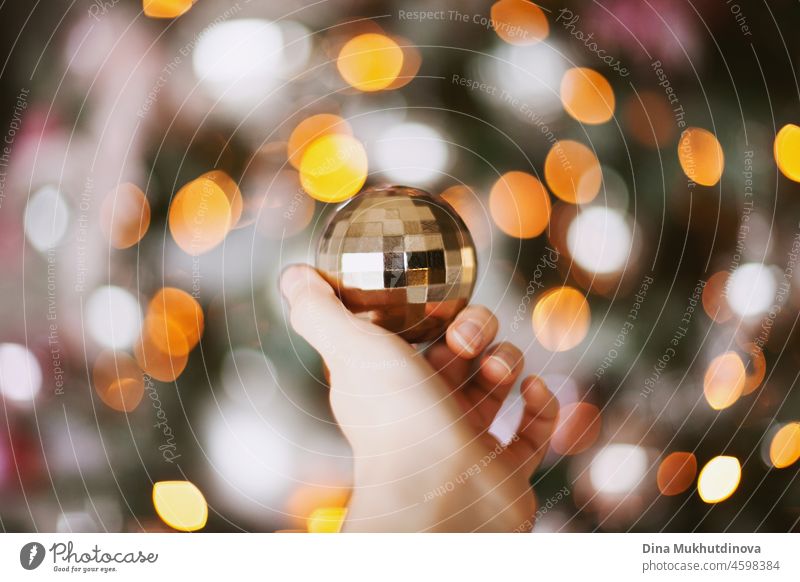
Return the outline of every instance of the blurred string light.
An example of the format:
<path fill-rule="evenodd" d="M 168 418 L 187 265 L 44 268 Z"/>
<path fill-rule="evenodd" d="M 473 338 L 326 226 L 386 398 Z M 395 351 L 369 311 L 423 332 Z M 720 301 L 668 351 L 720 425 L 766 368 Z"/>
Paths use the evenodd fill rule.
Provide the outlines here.
<path fill-rule="evenodd" d="M 546 181 L 551 191 L 558 197 L 564 201 L 573 204 L 584 204 L 593 200 L 599 192 L 602 182 L 602 172 L 600 164 L 592 150 L 583 144 L 572 140 L 560 140 L 553 145 L 545 158 L 544 171 Z"/>
<path fill-rule="evenodd" d="M 591 321 L 591 314 L 589 305 L 582 293 L 571 287 L 565 286 L 550 290 L 541 297 L 534 308 L 532 316 L 533 330 L 538 341 L 547 349 L 554 352 L 560 352 L 570 350 L 582 342 L 588 333 Z"/>
<path fill-rule="evenodd" d="M 709 405 L 716 410 L 721 410 L 732 406 L 741 396 L 745 386 L 746 376 L 744 364 L 737 353 L 729 351 L 714 358 L 709 365 L 704 376 L 704 395 Z"/>
<path fill-rule="evenodd" d="M 403 67 L 404 55 L 403 51 L 395 40 L 383 34 L 375 33 L 366 33 L 354 37 L 344 44 L 339 53 L 337 60 L 337 69 L 344 80 L 355 89 L 366 92 L 372 92 L 386 89 L 393 85 L 399 76 Z"/>
<path fill-rule="evenodd" d="M 51 186 L 44 186 L 33 194 L 26 205 L 24 220 L 25 234 L 30 244 L 37 250 L 41 252 L 57 247 L 62 240 L 67 230 L 70 214 L 69 209 L 58 189 Z"/>
<path fill-rule="evenodd" d="M 551 209 L 550 197 L 546 189 L 538 179 L 524 172 L 512 171 L 501 176 L 493 186 L 490 193 L 489 205 L 492 218 L 499 229 L 509 236 L 522 239 L 532 238 L 538 236 L 547 228 L 550 219 Z"/>
<path fill-rule="evenodd" d="M 694 127 L 690 127 L 681 134 L 678 147 L 678 156 L 681 167 L 688 178 L 694 182 L 704 186 L 712 186 L 719 182 L 724 169 L 724 154 L 721 146 L 715 135 L 705 129 Z"/>
<path fill-rule="evenodd" d="M 350 198 L 360 191 L 366 180 L 368 172 L 368 161 L 366 152 L 362 144 L 352 136 L 340 134 L 329 134 L 317 139 L 308 146 L 302 157 L 300 167 L 300 176 L 303 189 L 312 197 L 322 202 L 333 203 L 341 202 Z"/>
<path fill-rule="evenodd" d="M 151 214 L 150 207 L 145 195 L 136 185 L 129 183 L 122 183 L 105 197 L 101 210 L 100 221 L 101 230 L 113 248 L 126 249 L 136 244 L 143 238 L 149 227 Z"/>
<path fill-rule="evenodd" d="M 773 466 L 780 469 L 788 467 L 794 464 L 800 457 L 800 422 L 791 422 L 783 425 L 773 436 L 770 444 L 769 453 L 769 459 Z"/>
<path fill-rule="evenodd" d="M 307 523 L 308 533 L 339 533 L 343 526 L 347 513 L 347 509 L 342 507 L 328 507 L 316 509 L 309 517 Z"/>
<path fill-rule="evenodd" d="M 596 174 L 600 172 L 601 178 L 601 186 L 598 194 L 588 205 L 601 207 L 616 210 L 623 213 L 628 209 L 630 203 L 629 198 L 629 191 L 624 178 L 615 170 L 611 167 L 604 165 L 595 168 L 582 177 L 586 186 L 590 185 Z M 579 182 L 579 192 L 581 187 Z"/>
<path fill-rule="evenodd" d="M 669 496 L 673 496 L 682 493 L 688 489 L 693 485 L 697 472 L 697 461 L 694 453 L 677 451 L 669 454 L 662 460 L 657 473 L 657 485 L 662 495 Z"/>
<path fill-rule="evenodd" d="M 290 164 L 296 169 L 300 168 L 303 154 L 313 141 L 323 136 L 333 134 L 352 135 L 352 129 L 349 123 L 338 115 L 323 113 L 308 117 L 299 123 L 292 132 L 287 143 L 287 153 Z"/>
<path fill-rule="evenodd" d="M 375 166 L 390 180 L 400 183 L 413 183 L 417 185 L 430 184 L 442 175 L 447 168 L 450 160 L 448 145 L 442 135 L 432 127 L 421 123 L 409 122 L 393 126 L 382 132 L 374 145 Z"/>
<path fill-rule="evenodd" d="M 731 496 L 737 489 L 741 479 L 741 466 L 737 458 L 730 456 L 718 456 L 713 458 L 704 466 L 699 475 L 697 484 L 699 495 L 703 501 L 710 504 L 722 502 Z"/>
<path fill-rule="evenodd" d="M 93 369 L 94 389 L 104 404 L 115 410 L 123 412 L 131 412 L 137 408 L 144 394 L 144 382 L 141 369 L 133 358 L 124 352 L 105 350 L 96 358 Z"/>
<path fill-rule="evenodd" d="M 174 197 L 170 205 L 168 221 L 170 232 L 177 245 L 185 252 L 193 256 L 198 256 L 221 244 L 242 213 L 242 199 L 237 186 L 224 172 L 214 171 L 202 175 L 182 187 Z"/>
<path fill-rule="evenodd" d="M 498 36 L 506 42 L 513 45 L 529 45 L 538 43 L 547 38 L 549 31 L 549 23 L 543 10 L 535 4 L 527 0 L 499 0 L 491 6 L 491 19 L 493 27 Z"/>
<path fill-rule="evenodd" d="M 576 455 L 588 449 L 594 444 L 601 432 L 601 415 L 597 406 L 586 402 L 576 402 L 562 406 L 559 415 L 557 425 L 551 440 L 551 445 L 554 451 L 562 455 Z"/>
<path fill-rule="evenodd" d="M 648 459 L 646 451 L 637 445 L 616 443 L 607 445 L 598 452 L 591 461 L 589 473 L 592 485 L 597 492 L 610 495 L 619 495 L 629 493 L 637 487 L 643 478 L 648 468 Z"/>
<path fill-rule="evenodd" d="M 491 240 L 491 223 L 476 193 L 471 187 L 464 185 L 455 185 L 446 189 L 441 193 L 441 197 L 454 208 L 465 223 L 478 249 L 485 249 Z"/>
<path fill-rule="evenodd" d="M 143 0 L 143 11 L 146 16 L 153 18 L 175 18 L 189 11 L 193 4 L 193 0 Z"/>
<path fill-rule="evenodd" d="M 590 207 L 580 211 L 570 224 L 567 233 L 567 245 L 570 253 L 577 264 L 586 271 L 597 274 L 606 274 L 621 271 L 632 251 L 632 234 L 630 228 L 623 215 L 615 210 L 599 207 Z"/>
<path fill-rule="evenodd" d="M 675 137 L 676 127 L 673 117 L 673 112 L 665 96 L 653 91 L 643 91 L 632 95 L 626 101 L 623 114 L 628 132 L 639 144 L 652 148 L 660 148 L 672 143 Z"/>
<path fill-rule="evenodd" d="M 34 355 L 22 345 L 11 343 L 2 343 L 0 347 L 0 393 L 3 397 L 13 401 L 22 403 L 32 401 L 40 391 L 42 382 L 42 373 L 39 363 Z"/>
<path fill-rule="evenodd" d="M 614 92 L 610 84 L 602 74 L 592 69 L 583 67 L 576 67 L 566 71 L 562 79 L 560 87 L 560 95 L 565 111 L 573 118 L 583 123 L 595 125 L 605 123 L 613 117 L 615 108 L 615 97 Z"/>
<path fill-rule="evenodd" d="M 132 346 L 140 332 L 142 323 L 142 313 L 137 299 L 129 292 L 122 288 L 114 286 L 102 286 L 93 291 L 86 304 L 86 315 L 87 325 L 91 336 L 102 346 L 113 349 L 123 349 Z"/>
<path fill-rule="evenodd" d="M 206 525 L 208 514 L 208 506 L 204 496 L 198 487 L 189 481 L 160 481 L 153 484 L 152 497 L 155 510 L 160 519 L 167 525 L 175 530 L 188 532 L 200 530 Z"/>
<path fill-rule="evenodd" d="M 723 323 L 729 320 L 733 315 L 732 311 L 729 306 L 725 295 L 729 277 L 729 272 L 725 271 L 720 271 L 709 277 L 703 290 L 702 299 L 704 310 L 710 319 L 717 323 Z"/>
<path fill-rule="evenodd" d="M 786 124 L 777 134 L 774 141 L 774 158 L 781 172 L 788 178 L 796 182 L 800 182 L 800 127 L 793 124 Z"/>
<path fill-rule="evenodd" d="M 750 317 L 765 313 L 771 306 L 775 297 L 776 289 L 776 283 L 775 278 L 770 268 L 760 263 L 748 263 L 737 267 L 728 280 L 726 291 L 727 303 L 734 312 L 743 317 Z"/>

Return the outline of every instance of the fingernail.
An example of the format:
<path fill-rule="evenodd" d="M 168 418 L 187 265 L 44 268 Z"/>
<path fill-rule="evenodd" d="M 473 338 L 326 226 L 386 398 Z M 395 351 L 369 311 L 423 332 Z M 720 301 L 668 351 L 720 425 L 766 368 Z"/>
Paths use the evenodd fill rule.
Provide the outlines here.
<path fill-rule="evenodd" d="M 515 365 L 514 355 L 502 349 L 492 353 L 489 359 L 492 363 L 502 367 L 502 370 L 507 376 L 513 374 L 513 370 Z"/>
<path fill-rule="evenodd" d="M 480 327 L 475 323 L 471 321 L 464 321 L 455 326 L 452 333 L 457 343 L 466 351 L 470 353 L 474 353 L 481 347 L 483 340 L 483 335 Z"/>

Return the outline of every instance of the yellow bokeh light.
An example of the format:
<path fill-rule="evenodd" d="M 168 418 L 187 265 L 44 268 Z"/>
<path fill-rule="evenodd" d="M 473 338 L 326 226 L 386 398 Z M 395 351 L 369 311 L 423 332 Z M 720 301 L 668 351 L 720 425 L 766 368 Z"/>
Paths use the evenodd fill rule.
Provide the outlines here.
<path fill-rule="evenodd" d="M 613 117 L 615 108 L 615 97 L 614 92 L 610 84 L 602 74 L 590 68 L 577 67 L 568 70 L 563 76 L 560 87 L 560 95 L 564 109 L 571 116 L 582 123 L 591 124 L 599 124 L 607 122 Z"/>
<path fill-rule="evenodd" d="M 727 499 L 736 491 L 741 479 L 741 466 L 737 458 L 729 456 L 717 456 L 710 460 L 703 468 L 698 478 L 698 491 L 702 500 L 708 504 L 718 503 Z"/>
<path fill-rule="evenodd" d="M 588 333 L 591 321 L 590 308 L 583 294 L 574 288 L 565 286 L 548 291 L 537 303 L 532 315 L 533 329 L 537 339 L 546 349 L 555 352 L 568 351 L 582 342 Z"/>
<path fill-rule="evenodd" d="M 672 496 L 677 495 L 687 490 L 693 483 L 697 473 L 697 461 L 695 455 L 690 452 L 673 452 L 663 459 L 659 467 L 657 474 L 657 483 L 660 493 L 666 496 Z"/>
<path fill-rule="evenodd" d="M 716 410 L 721 410 L 729 407 L 737 401 L 744 390 L 746 379 L 746 373 L 743 361 L 737 353 L 730 351 L 715 357 L 707 368 L 704 378 L 704 395 L 710 406 Z"/>
<path fill-rule="evenodd" d="M 491 190 L 489 203 L 491 215 L 495 223 L 505 234 L 517 238 L 526 239 L 538 236 L 546 229 L 550 219 L 551 206 L 548 192 L 538 179 L 524 172 L 514 171 L 505 174 L 495 183 Z"/>
<path fill-rule="evenodd" d="M 161 520 L 173 529 L 190 532 L 202 529 L 206 524 L 208 516 L 208 508 L 207 503 L 202 493 L 193 483 L 186 481 L 162 481 L 154 483 L 152 495 L 154 507 Z"/>
<path fill-rule="evenodd" d="M 771 463 L 777 468 L 785 468 L 790 466 L 800 459 L 800 422 L 791 422 L 783 426 L 776 432 L 771 441 L 769 453 Z"/>
<path fill-rule="evenodd" d="M 152 18 L 174 18 L 180 16 L 188 11 L 193 6 L 193 0 L 143 0 L 143 10 L 145 15 Z"/>
<path fill-rule="evenodd" d="M 328 507 L 315 509 L 307 520 L 308 533 L 340 533 L 347 513 L 347 509 L 342 507 Z"/>
<path fill-rule="evenodd" d="M 500 0 L 492 5 L 491 16 L 493 27 L 498 36 L 506 42 L 513 45 L 529 45 L 537 43 L 547 38 L 549 31 L 549 23 L 543 10 L 535 4 L 526 0 Z"/>
<path fill-rule="evenodd" d="M 389 87 L 396 81 L 402 70 L 404 57 L 403 51 L 396 41 L 383 34 L 373 33 L 365 33 L 357 36 L 347 42 L 342 48 L 338 56 L 337 65 L 340 74 L 347 83 L 358 90 L 366 92 L 380 91 Z"/>
<path fill-rule="evenodd" d="M 144 193 L 136 185 L 124 182 L 107 195 L 101 208 L 100 223 L 101 230 L 114 248 L 121 249 L 128 248 L 136 244 L 143 238 L 149 227 L 151 215 L 150 207 Z"/>
<path fill-rule="evenodd" d="M 712 186 L 719 182 L 724 169 L 724 154 L 721 146 L 715 135 L 703 128 L 692 127 L 685 130 L 681 135 L 678 147 L 678 155 L 680 164 L 687 177 L 698 184 L 705 186 Z"/>
<path fill-rule="evenodd" d="M 312 197 L 322 202 L 337 203 L 348 199 L 360 191 L 367 178 L 368 166 L 367 156 L 363 146 L 359 141 L 349 135 L 331 134 L 315 140 L 304 153 L 301 161 L 300 176 L 303 189 Z"/>
<path fill-rule="evenodd" d="M 576 204 L 584 204 L 594 199 L 599 192 L 602 182 L 602 171 L 598 159 L 588 147 L 578 142 L 570 140 L 562 140 L 555 143 L 546 156 L 544 168 L 545 178 L 550 190 L 559 198 L 569 203 Z"/>
<path fill-rule="evenodd" d="M 193 256 L 198 256 L 218 246 L 228 234 L 232 225 L 232 208 L 225 191 L 213 180 L 207 177 L 200 177 L 190 182 L 176 194 L 170 206 L 168 219 L 170 231 L 176 243 L 185 252 Z"/>
<path fill-rule="evenodd" d="M 287 145 L 287 153 L 289 161 L 295 168 L 300 169 L 302 157 L 307 148 L 317 139 L 325 135 L 333 134 L 352 135 L 352 129 L 346 120 L 337 115 L 324 113 L 311 116 L 300 122 L 291 133 Z"/>
<path fill-rule="evenodd" d="M 100 353 L 95 361 L 93 369 L 93 380 L 95 390 L 102 401 L 112 409 L 123 412 L 130 412 L 136 409 L 144 395 L 144 382 L 142 371 L 132 357 L 123 352 L 116 352 L 107 350 Z"/>
<path fill-rule="evenodd" d="M 796 182 L 800 182 L 800 127 L 793 124 L 787 124 L 777 133 L 774 143 L 774 154 L 775 160 L 781 172 L 788 178 Z"/>
<path fill-rule="evenodd" d="M 185 369 L 188 362 L 188 351 L 182 354 L 169 352 L 164 350 L 164 342 L 157 343 L 148 332 L 149 326 L 145 326 L 139 339 L 134 346 L 134 356 L 141 369 L 153 378 L 163 382 L 171 382 L 177 379 Z M 168 348 L 172 344 L 167 344 Z"/>

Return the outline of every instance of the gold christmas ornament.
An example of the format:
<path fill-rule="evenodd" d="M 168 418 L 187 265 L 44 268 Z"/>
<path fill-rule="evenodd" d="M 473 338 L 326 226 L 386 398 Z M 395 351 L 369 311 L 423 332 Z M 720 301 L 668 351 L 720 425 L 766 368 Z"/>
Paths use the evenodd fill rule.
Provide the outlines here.
<path fill-rule="evenodd" d="M 477 268 L 475 248 L 467 227 L 452 207 L 441 198 L 418 189 L 400 186 L 367 189 L 338 208 L 322 235 L 316 257 L 316 267 L 333 287 L 346 306 L 352 311 L 412 342 L 431 341 L 441 336 L 454 318 L 468 303 L 476 280 Z"/>

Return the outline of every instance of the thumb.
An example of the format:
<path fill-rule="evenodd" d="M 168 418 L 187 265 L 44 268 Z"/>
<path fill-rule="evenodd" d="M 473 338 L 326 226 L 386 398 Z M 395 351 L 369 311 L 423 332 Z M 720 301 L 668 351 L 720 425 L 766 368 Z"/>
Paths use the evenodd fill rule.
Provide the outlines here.
<path fill-rule="evenodd" d="M 330 286 L 316 270 L 306 265 L 292 265 L 283 272 L 280 282 L 281 291 L 289 305 L 290 315 L 290 322 L 294 330 L 308 342 L 322 357 L 330 367 L 338 360 L 351 358 L 366 346 L 369 341 L 377 335 L 383 335 L 387 332 L 355 316 L 343 305 Z"/>

